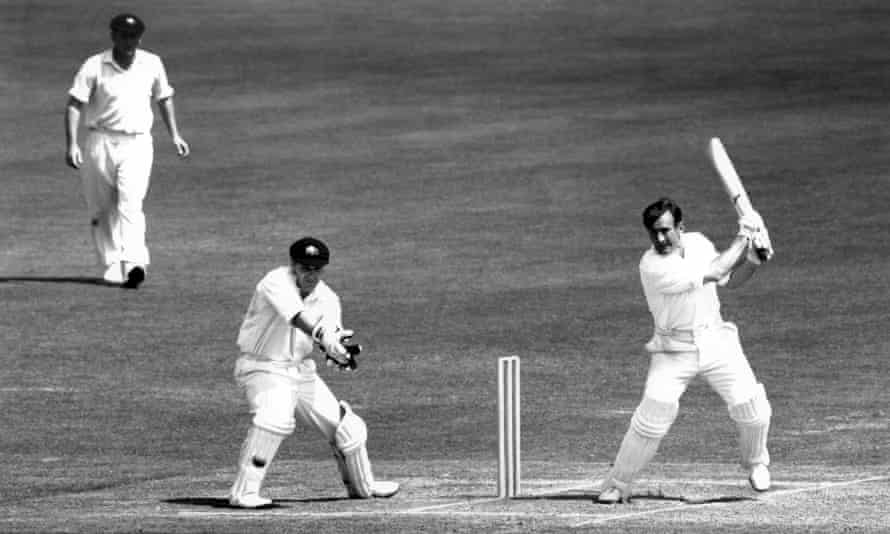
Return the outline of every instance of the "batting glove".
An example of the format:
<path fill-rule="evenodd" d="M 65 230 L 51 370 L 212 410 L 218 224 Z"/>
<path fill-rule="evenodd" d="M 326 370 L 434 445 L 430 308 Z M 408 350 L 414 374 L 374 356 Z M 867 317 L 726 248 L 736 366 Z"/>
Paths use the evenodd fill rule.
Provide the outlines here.
<path fill-rule="evenodd" d="M 774 253 L 769 234 L 765 226 L 752 236 L 751 242 L 748 253 L 748 260 L 758 265 L 772 259 Z M 752 257 L 757 260 L 753 262 Z"/>
<path fill-rule="evenodd" d="M 762 228 L 762 218 L 755 212 L 750 213 L 746 213 L 739 218 L 738 221 L 739 228 L 738 235 L 751 240 L 756 233 Z"/>

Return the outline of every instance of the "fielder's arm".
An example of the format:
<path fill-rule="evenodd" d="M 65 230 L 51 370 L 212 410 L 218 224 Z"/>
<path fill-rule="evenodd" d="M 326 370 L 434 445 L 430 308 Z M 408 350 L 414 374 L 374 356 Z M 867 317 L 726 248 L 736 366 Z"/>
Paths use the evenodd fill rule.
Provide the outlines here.
<path fill-rule="evenodd" d="M 187 142 L 180 135 L 176 118 L 175 108 L 172 97 L 167 97 L 158 101 L 158 109 L 179 156 L 186 157 L 190 154 L 190 148 Z"/>
<path fill-rule="evenodd" d="M 82 109 L 84 104 L 80 101 L 73 97 L 70 97 L 66 106 L 65 119 L 66 149 L 66 162 L 71 168 L 78 169 L 81 165 L 83 160 L 81 151 L 78 142 L 78 130 Z"/>

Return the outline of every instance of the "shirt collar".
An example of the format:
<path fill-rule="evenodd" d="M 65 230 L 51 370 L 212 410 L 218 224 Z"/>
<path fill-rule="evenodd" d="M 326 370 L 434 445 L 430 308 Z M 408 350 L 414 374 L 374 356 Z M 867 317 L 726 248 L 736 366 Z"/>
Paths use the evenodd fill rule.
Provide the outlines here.
<path fill-rule="evenodd" d="M 102 55 L 102 62 L 113 65 L 115 68 L 122 69 L 114 60 L 113 55 L 113 49 L 107 49 Z M 144 56 L 141 49 L 136 49 L 134 56 L 133 64 L 131 66 L 141 62 Z"/>

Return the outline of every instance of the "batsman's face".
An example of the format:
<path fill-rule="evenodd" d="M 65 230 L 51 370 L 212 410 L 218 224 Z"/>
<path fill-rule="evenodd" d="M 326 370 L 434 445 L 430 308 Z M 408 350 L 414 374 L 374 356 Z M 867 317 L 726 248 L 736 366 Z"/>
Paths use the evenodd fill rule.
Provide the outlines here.
<path fill-rule="evenodd" d="M 324 266 L 313 266 L 294 263 L 292 266 L 292 271 L 295 277 L 297 285 L 303 295 L 307 295 L 313 291 L 319 282 Z"/>
<path fill-rule="evenodd" d="M 667 255 L 679 250 L 681 246 L 681 236 L 683 229 L 683 223 L 676 224 L 673 215 L 670 211 L 666 211 L 662 216 L 658 218 L 650 229 L 648 229 L 649 236 L 656 252 L 661 255 Z"/>

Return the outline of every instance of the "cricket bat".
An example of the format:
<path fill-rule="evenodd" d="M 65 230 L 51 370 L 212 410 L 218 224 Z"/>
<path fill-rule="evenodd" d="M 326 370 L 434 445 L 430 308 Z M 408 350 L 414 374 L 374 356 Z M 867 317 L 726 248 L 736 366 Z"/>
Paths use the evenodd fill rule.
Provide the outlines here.
<path fill-rule="evenodd" d="M 715 137 L 710 140 L 709 149 L 709 154 L 716 171 L 721 179 L 723 186 L 733 205 L 737 213 L 740 217 L 753 211 L 753 206 L 740 178 L 723 144 L 719 138 Z"/>
<path fill-rule="evenodd" d="M 710 140 L 709 147 L 709 154 L 712 162 L 721 180 L 725 190 L 739 217 L 754 212 L 753 206 L 735 167 L 730 158 L 723 144 L 719 138 L 715 137 Z M 770 258 L 770 249 L 757 249 L 756 253 L 764 262 Z"/>

